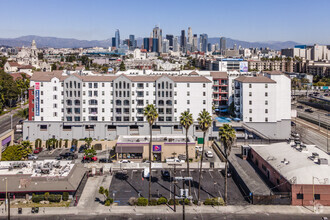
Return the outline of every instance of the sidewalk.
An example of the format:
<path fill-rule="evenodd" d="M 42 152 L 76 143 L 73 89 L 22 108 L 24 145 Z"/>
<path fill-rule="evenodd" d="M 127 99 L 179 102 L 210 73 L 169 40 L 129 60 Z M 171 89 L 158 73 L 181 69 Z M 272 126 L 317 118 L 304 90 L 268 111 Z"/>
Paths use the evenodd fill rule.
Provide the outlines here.
<path fill-rule="evenodd" d="M 313 207 L 293 206 L 286 206 L 282 205 L 280 206 L 266 205 L 228 206 L 220 206 L 216 207 L 208 206 L 197 206 L 194 205 L 190 206 L 185 206 L 186 213 L 200 213 L 205 214 L 209 213 L 230 214 L 245 214 L 249 215 L 260 214 L 264 214 L 303 215 L 319 214 L 328 215 L 330 214 L 330 207 L 318 207 L 316 212 L 313 212 Z M 50 215 L 92 215 L 111 214 L 109 213 L 118 214 L 141 214 L 174 213 L 172 207 L 166 206 L 136 207 L 130 206 L 112 206 L 108 207 L 104 206 L 100 206 L 96 209 L 93 209 L 85 207 L 87 209 L 81 209 L 84 207 L 68 207 L 54 208 L 50 207 L 46 208 L 40 208 L 39 213 L 37 214 L 31 214 L 31 208 L 23 208 L 22 214 L 18 215 L 16 208 L 11 210 L 11 215 L 16 216 L 33 215 L 31 216 Z M 182 213 L 182 207 L 180 204 L 177 208 L 177 213 Z M 6 216 L 2 205 L 2 209 L 0 213 L 0 216 Z"/>

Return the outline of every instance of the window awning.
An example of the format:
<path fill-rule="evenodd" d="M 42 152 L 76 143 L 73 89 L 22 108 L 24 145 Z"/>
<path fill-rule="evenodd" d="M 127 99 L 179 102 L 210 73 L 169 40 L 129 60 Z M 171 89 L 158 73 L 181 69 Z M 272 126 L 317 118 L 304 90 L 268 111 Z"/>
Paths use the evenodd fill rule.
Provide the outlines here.
<path fill-rule="evenodd" d="M 116 146 L 116 153 L 143 153 L 143 146 Z"/>

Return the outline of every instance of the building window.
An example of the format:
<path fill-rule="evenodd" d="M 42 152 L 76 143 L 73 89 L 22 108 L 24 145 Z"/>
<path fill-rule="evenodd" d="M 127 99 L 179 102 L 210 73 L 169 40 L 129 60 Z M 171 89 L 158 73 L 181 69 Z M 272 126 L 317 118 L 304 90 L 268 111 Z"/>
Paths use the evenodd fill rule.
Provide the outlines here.
<path fill-rule="evenodd" d="M 43 100 L 41 98 L 40 102 L 41 100 L 41 104 L 43 104 Z"/>
<path fill-rule="evenodd" d="M 94 83 L 94 88 L 98 88 L 98 83 Z"/>
<path fill-rule="evenodd" d="M 187 104 L 190 104 L 190 100 L 187 100 Z"/>
<path fill-rule="evenodd" d="M 250 117 L 249 120 L 249 122 L 252 122 L 252 117 Z"/>
<path fill-rule="evenodd" d="M 203 104 L 205 105 L 206 104 L 206 100 L 203 100 Z"/>
<path fill-rule="evenodd" d="M 297 195 L 297 199 L 302 200 L 303 200 L 304 197 L 302 193 L 298 193 Z"/>
<path fill-rule="evenodd" d="M 249 96 L 252 96 L 252 92 L 249 92 Z"/>
<path fill-rule="evenodd" d="M 106 84 L 102 83 L 102 87 L 106 86 L 104 85 Z"/>
<path fill-rule="evenodd" d="M 268 97 L 268 93 L 266 92 L 265 91 L 265 96 Z"/>
<path fill-rule="evenodd" d="M 265 113 L 268 113 L 268 109 L 265 109 Z"/>
<path fill-rule="evenodd" d="M 57 108 L 57 104 L 53 104 L 53 108 Z"/>
<path fill-rule="evenodd" d="M 203 88 L 207 87 L 206 86 L 205 82 L 204 84 L 203 82 Z"/>
<path fill-rule="evenodd" d="M 188 89 L 190 86 L 190 84 L 188 82 L 187 85 Z"/>
<path fill-rule="evenodd" d="M 249 109 L 249 113 L 252 113 L 252 109 Z"/>
<path fill-rule="evenodd" d="M 316 200 L 320 200 L 320 194 L 314 194 L 314 199 Z"/>
<path fill-rule="evenodd" d="M 250 105 L 252 105 L 252 101 L 250 99 L 249 104 Z"/>
<path fill-rule="evenodd" d="M 47 125 L 40 125 L 40 130 L 47 130 Z"/>
<path fill-rule="evenodd" d="M 266 173 L 266 169 L 267 170 L 265 165 L 263 164 L 262 163 L 262 168 Z"/>
<path fill-rule="evenodd" d="M 268 101 L 266 99 L 265 101 L 265 105 L 268 105 Z"/>
<path fill-rule="evenodd" d="M 89 88 L 92 88 L 92 83 L 89 83 Z"/>
<path fill-rule="evenodd" d="M 249 88 L 252 88 L 252 84 L 249 84 Z"/>
<path fill-rule="evenodd" d="M 268 88 L 268 84 L 265 84 L 265 88 Z"/>
<path fill-rule="evenodd" d="M 41 108 L 40 111 L 43 112 L 43 108 Z"/>
<path fill-rule="evenodd" d="M 266 122 L 268 122 L 268 118 L 266 116 L 265 121 Z"/>
<path fill-rule="evenodd" d="M 190 92 L 188 90 L 187 95 L 188 96 L 190 96 Z"/>
<path fill-rule="evenodd" d="M 203 92 L 203 96 L 206 96 L 206 92 Z"/>
<path fill-rule="evenodd" d="M 43 95 L 43 91 L 41 91 L 41 95 Z"/>
<path fill-rule="evenodd" d="M 105 91 L 102 91 L 102 96 L 106 95 L 105 94 Z"/>

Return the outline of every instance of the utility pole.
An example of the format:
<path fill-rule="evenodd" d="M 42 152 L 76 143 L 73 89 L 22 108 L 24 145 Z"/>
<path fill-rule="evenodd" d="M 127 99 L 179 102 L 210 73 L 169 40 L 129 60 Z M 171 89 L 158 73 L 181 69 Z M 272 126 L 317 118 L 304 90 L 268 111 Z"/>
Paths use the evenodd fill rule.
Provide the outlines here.
<path fill-rule="evenodd" d="M 174 191 L 173 189 L 174 199 L 174 212 L 176 212 L 176 186 L 175 184 L 177 183 L 176 178 L 176 166 L 182 166 L 182 164 L 178 163 L 170 163 L 167 165 L 175 167 L 174 168 L 174 175 L 172 183 L 173 182 Z"/>
<path fill-rule="evenodd" d="M 177 199 L 182 199 L 183 203 L 183 220 L 185 220 L 185 199 L 192 199 L 192 196 L 189 196 L 189 189 L 186 190 L 185 187 L 185 182 L 186 180 L 190 181 L 194 178 L 190 177 L 175 177 L 175 180 L 182 180 L 182 185 L 183 183 L 181 191 L 179 198 L 178 196 Z"/>
<path fill-rule="evenodd" d="M 8 193 L 8 220 L 10 220 L 10 193 Z"/>

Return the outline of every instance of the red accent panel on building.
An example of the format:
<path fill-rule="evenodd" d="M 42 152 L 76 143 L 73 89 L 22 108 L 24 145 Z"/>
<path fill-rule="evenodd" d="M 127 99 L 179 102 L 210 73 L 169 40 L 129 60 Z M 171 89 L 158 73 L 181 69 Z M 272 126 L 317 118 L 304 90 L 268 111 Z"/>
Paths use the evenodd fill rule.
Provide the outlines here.
<path fill-rule="evenodd" d="M 28 119 L 29 121 L 33 120 L 34 116 L 34 88 L 30 88 L 29 91 L 29 117 Z"/>

